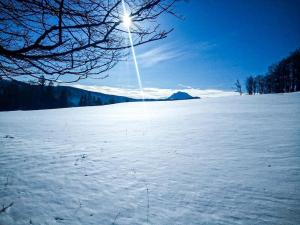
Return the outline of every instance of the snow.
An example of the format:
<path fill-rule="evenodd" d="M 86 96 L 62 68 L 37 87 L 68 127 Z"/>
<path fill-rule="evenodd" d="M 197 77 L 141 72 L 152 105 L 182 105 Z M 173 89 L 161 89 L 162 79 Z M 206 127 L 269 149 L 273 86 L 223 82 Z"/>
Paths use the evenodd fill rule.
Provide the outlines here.
<path fill-rule="evenodd" d="M 254 96 L 237 96 L 166 102 L 146 102 L 126 103 L 104 106 L 48 110 L 4 112 L 0 113 L 0 225 L 39 224 L 223 224 L 300 224 L 300 93 Z M 1 213 L 2 205 L 9 207 Z"/>

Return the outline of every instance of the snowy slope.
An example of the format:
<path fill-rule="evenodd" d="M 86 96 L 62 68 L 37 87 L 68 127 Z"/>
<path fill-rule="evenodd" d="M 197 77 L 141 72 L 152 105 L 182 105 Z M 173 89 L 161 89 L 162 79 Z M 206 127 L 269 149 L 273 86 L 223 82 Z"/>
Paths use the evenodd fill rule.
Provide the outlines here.
<path fill-rule="evenodd" d="M 256 224 L 300 224 L 300 93 L 294 94 L 211 98 L 198 100 L 164 102 L 128 103 L 105 106 L 34 111 L 0 112 L 0 207 L 12 205 L 5 210 L 0 211 L 0 225 L 39 224 L 96 224 Z"/>

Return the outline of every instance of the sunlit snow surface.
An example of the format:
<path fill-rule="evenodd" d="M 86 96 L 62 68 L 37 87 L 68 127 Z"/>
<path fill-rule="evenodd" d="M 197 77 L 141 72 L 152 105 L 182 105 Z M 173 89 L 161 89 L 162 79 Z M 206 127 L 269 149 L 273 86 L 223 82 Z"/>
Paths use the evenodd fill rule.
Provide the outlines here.
<path fill-rule="evenodd" d="M 173 102 L 163 102 L 129 103 L 106 106 L 33 111 L 0 112 L 0 210 L 13 202 L 12 206 L 0 213 L 0 225 L 35 224 L 96 224 L 248 224 L 300 224 L 300 93 L 295 94 L 252 96 L 237 96 Z"/>

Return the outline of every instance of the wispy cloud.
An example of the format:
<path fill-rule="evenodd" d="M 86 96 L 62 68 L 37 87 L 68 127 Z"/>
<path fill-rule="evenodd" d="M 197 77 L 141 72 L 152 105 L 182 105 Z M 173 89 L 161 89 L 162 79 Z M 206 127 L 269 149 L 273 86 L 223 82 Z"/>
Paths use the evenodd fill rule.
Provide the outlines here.
<path fill-rule="evenodd" d="M 142 53 L 137 56 L 139 62 L 142 66 L 147 67 L 151 67 L 155 65 L 166 61 L 173 60 L 178 60 L 185 59 L 199 53 L 213 49 L 216 45 L 215 43 L 207 42 L 200 42 L 198 43 L 187 44 L 183 43 L 172 43 L 159 46 Z"/>
<path fill-rule="evenodd" d="M 184 56 L 187 52 L 187 51 L 183 49 L 178 47 L 176 48 L 175 44 L 167 44 L 152 49 L 138 55 L 137 57 L 139 61 L 140 64 L 145 67 L 150 67 L 162 62 L 177 59 L 179 59 Z"/>
<path fill-rule="evenodd" d="M 206 90 L 188 87 L 184 87 L 184 88 L 175 89 L 155 88 L 144 88 L 144 97 L 149 99 L 150 98 L 165 98 L 178 91 L 183 91 L 190 94 L 192 96 L 197 96 L 202 98 L 213 97 L 219 97 L 236 95 L 237 93 L 229 91 L 218 90 L 212 89 L 206 89 Z M 142 96 L 139 89 L 131 88 L 110 87 L 108 86 L 93 86 L 77 84 L 71 86 L 95 92 L 100 92 L 102 93 L 116 95 L 125 96 L 133 98 L 141 98 Z"/>

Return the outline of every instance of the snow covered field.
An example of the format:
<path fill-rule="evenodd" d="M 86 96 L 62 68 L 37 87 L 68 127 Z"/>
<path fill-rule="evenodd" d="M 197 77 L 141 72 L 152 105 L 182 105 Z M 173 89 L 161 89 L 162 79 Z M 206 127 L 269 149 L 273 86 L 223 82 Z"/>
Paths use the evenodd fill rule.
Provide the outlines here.
<path fill-rule="evenodd" d="M 37 224 L 96 224 L 185 224 L 300 224 L 300 93 L 253 96 L 236 96 L 172 102 L 129 103 L 106 106 L 49 110 L 5 112 L 0 113 L 0 225 Z"/>

